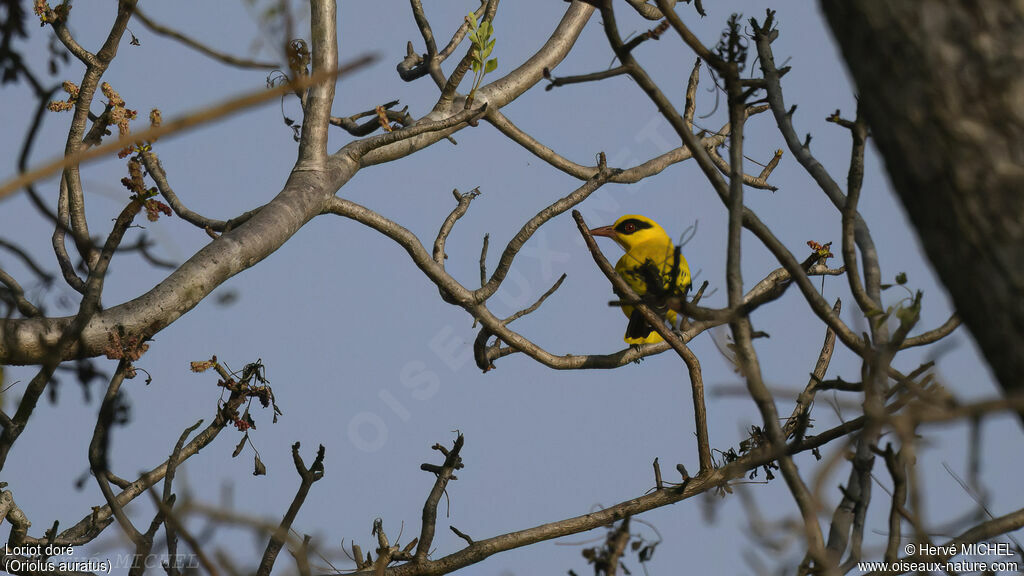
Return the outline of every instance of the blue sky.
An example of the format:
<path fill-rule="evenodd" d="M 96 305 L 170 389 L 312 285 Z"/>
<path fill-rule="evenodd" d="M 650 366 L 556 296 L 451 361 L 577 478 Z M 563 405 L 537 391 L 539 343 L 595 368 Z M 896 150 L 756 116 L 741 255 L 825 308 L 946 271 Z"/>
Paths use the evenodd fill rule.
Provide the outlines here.
<path fill-rule="evenodd" d="M 418 464 L 439 459 L 429 446 L 466 434 L 465 467 L 449 487 L 450 515 L 440 518 L 435 558 L 464 544 L 446 529 L 448 522 L 477 539 L 581 514 L 640 495 L 653 485 L 651 461 L 697 469 L 690 390 L 684 366 L 670 352 L 614 371 L 554 372 L 519 354 L 503 358 L 489 374 L 480 374 L 468 352 L 476 333 L 466 312 L 446 304 L 396 243 L 356 223 L 327 215 L 313 221 L 267 260 L 230 280 L 202 304 L 158 335 L 139 365 L 154 376 L 153 383 L 129 382 L 132 422 L 113 432 L 112 470 L 126 478 L 163 460 L 183 428 L 213 415 L 219 394 L 215 377 L 190 373 L 188 363 L 215 354 L 234 369 L 261 358 L 284 414 L 276 425 L 260 410 L 252 438 L 270 472 L 264 478 L 251 476 L 251 451 L 229 458 L 239 435 L 229 430 L 181 469 L 177 490 L 214 505 L 227 485 L 237 510 L 278 521 L 299 485 L 288 447 L 300 440 L 308 462 L 319 443 L 327 446 L 326 477 L 315 485 L 294 526 L 331 552 L 353 539 L 370 550 L 372 521 L 379 516 L 393 540 L 404 522 L 403 544 L 418 532 L 420 510 L 433 480 Z M 364 169 L 339 193 L 407 226 L 428 245 L 453 204 L 451 189 L 482 191 L 449 239 L 447 269 L 467 286 L 476 286 L 481 239 L 491 234 L 490 263 L 527 218 L 579 185 L 482 123 L 399 162 Z M 553 353 L 606 353 L 621 349 L 625 322 L 567 213 L 549 222 L 528 242 L 491 306 L 504 316 L 535 301 L 564 271 L 569 278 L 541 309 L 512 326 Z M 295 160 L 295 145 L 276 101 L 155 145 L 175 191 L 190 208 L 210 217 L 228 218 L 266 202 L 278 192 Z M 589 164 L 603 150 L 613 166 L 635 165 L 676 145 L 670 128 L 631 80 L 619 78 L 547 91 L 538 85 L 502 111 L 520 127 L 575 162 Z M 56 519 L 70 527 L 103 500 L 91 479 L 80 492 L 72 483 L 88 470 L 87 449 L 101 392 L 94 387 L 92 402 L 65 376 L 57 404 L 42 403 L 9 457 L 4 477 L 39 534 Z M 823 21 L 811 3 L 780 2 L 776 61 L 793 66 L 783 83 L 799 131 L 813 134 L 812 152 L 844 184 L 850 136 L 824 119 L 837 108 L 852 117 L 855 96 Z M 650 215 L 675 237 L 696 223 L 697 233 L 683 250 L 696 276 L 718 289 L 704 303 L 724 306 L 726 211 L 693 162 L 685 162 L 636 186 L 607 185 L 580 207 L 591 226 L 607 224 L 625 212 Z M 125 43 L 105 78 L 140 115 L 157 106 L 167 119 L 265 85 L 265 72 L 228 69 L 134 24 L 141 47 Z M 393 71 L 409 40 L 423 50 L 406 2 L 390 1 L 339 6 L 341 59 L 375 52 L 378 63 L 339 82 L 333 113 L 342 117 L 399 98 L 415 117 L 428 112 L 437 94 L 430 79 L 404 84 Z M 677 573 L 679 566 L 725 574 L 750 574 L 743 556 L 762 553 L 746 538 L 747 518 L 737 497 L 706 496 L 646 514 L 666 540 L 648 566 L 652 574 Z M 879 246 L 885 279 L 906 271 L 911 287 L 925 291 L 921 327 L 939 326 L 951 312 L 948 298 L 930 270 L 872 148 L 860 208 Z M 825 331 L 796 290 L 753 314 L 754 327 L 771 335 L 756 344 L 767 383 L 778 393 L 780 412 L 788 412 L 817 357 Z M 787 152 L 771 179 L 778 192 L 747 190 L 747 203 L 798 256 L 808 240 L 839 243 L 839 214 Z M 239 4 L 190 1 L 141 4 L 152 17 L 228 52 L 248 55 L 260 35 L 252 15 Z M 705 333 L 691 344 L 704 367 L 712 448 L 735 448 L 759 417 L 736 375 Z M 941 464 L 965 474 L 965 427 L 933 428 L 919 460 L 929 523 L 941 524 L 973 505 Z M 562 2 L 503 2 L 494 25 L 499 76 L 518 65 L 542 44 L 566 8 Z M 982 461 L 995 515 L 1016 509 L 1020 466 L 1003 455 L 1021 440 L 1017 422 L 1005 416 L 985 424 Z M 474 574 L 586 573 L 579 547 L 548 542 L 499 555 L 465 571 Z M 937 379 L 964 400 L 998 393 L 968 334 L 961 328 L 937 358 Z M 125 164 L 113 158 L 89 164 L 83 174 L 92 231 L 105 233 L 128 196 L 119 183 Z M 635 53 L 680 108 L 694 55 L 670 32 Z M 48 227 L 21 195 L 0 201 L 0 230 L 52 265 Z M 25 86 L 5 86 L 0 176 L 12 175 L 31 100 Z M 107 306 L 135 298 L 165 275 L 128 256 L 115 259 L 103 300 Z M 146 226 L 164 257 L 181 262 L 209 240 L 203 232 L 172 217 Z M 590 72 L 610 66 L 612 57 L 596 14 L 556 76 Z M 715 1 L 703 21 L 683 5 L 684 18 L 707 44 L 715 43 L 731 11 L 764 18 L 761 2 Z M 115 8 L 115 2 L 75 3 L 71 29 L 84 47 L 97 48 Z M 745 154 L 763 163 L 783 144 L 768 113 L 747 123 Z M 769 519 L 798 517 L 782 481 L 744 485 Z M 50 114 L 35 147 L 35 164 L 61 153 L 70 116 Z M 743 272 L 748 287 L 779 265 L 751 236 L 744 234 Z M 726 118 L 704 70 L 698 95 L 697 124 L 716 130 Z M 446 40 L 471 4 L 446 2 L 426 5 L 436 35 Z M 796 458 L 809 484 L 818 481 L 828 510 L 836 504 L 846 465 L 817 481 L 810 454 Z M 888 497 L 876 485 L 866 550 L 885 540 Z M 223 532 L 234 553 L 254 564 L 264 545 L 241 531 Z M 824 280 L 826 299 L 843 298 L 845 321 L 860 328 L 844 277 Z M 852 354 L 839 348 L 827 376 L 859 380 L 859 366 Z M 49 31 L 29 22 L 31 62 L 43 71 Z M 8 369 L 5 408 L 20 394 L 32 371 Z M 824 397 L 813 411 L 818 431 L 839 420 Z M 906 371 L 931 358 L 927 349 L 899 355 L 895 366 Z M 622 33 L 646 31 L 652 24 L 629 16 L 619 9 Z M 81 80 L 81 67 L 73 63 L 52 80 Z M 24 270 L 0 251 L 0 264 L 21 279 Z M 351 139 L 340 129 L 331 135 L 332 151 Z M 99 542 L 75 556 L 112 554 Z M 45 198 L 56 199 L 56 180 L 39 186 Z M 149 507 L 140 500 L 130 510 L 148 522 Z M 230 290 L 239 296 L 231 306 L 214 303 Z M 290 118 L 300 118 L 294 98 L 283 104 Z M 598 531 L 565 539 L 570 544 L 604 534 Z M 875 475 L 883 486 L 892 485 L 880 464 Z M 887 304 L 904 297 L 895 288 L 886 293 Z M 839 398 L 852 415 L 857 397 Z M 787 559 L 799 562 L 799 547 L 790 547 Z M 618 249 L 609 242 L 601 246 L 614 259 Z"/>

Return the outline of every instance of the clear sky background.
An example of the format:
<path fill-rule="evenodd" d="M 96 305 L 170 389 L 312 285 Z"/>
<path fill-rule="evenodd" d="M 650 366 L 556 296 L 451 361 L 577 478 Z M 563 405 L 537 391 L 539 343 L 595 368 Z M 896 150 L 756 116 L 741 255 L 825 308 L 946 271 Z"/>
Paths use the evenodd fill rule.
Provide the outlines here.
<path fill-rule="evenodd" d="M 326 477 L 315 485 L 294 525 L 337 559 L 341 541 L 375 549 L 369 530 L 378 516 L 393 541 L 404 523 L 403 544 L 418 534 L 421 507 L 434 479 L 418 465 L 440 460 L 430 446 L 466 434 L 465 467 L 449 487 L 450 507 L 443 502 L 434 558 L 464 545 L 446 528 L 451 523 L 477 540 L 581 514 L 643 494 L 654 485 L 651 462 L 658 457 L 669 480 L 676 462 L 698 469 L 689 381 L 683 364 L 670 352 L 612 371 L 554 372 L 519 354 L 496 361 L 497 370 L 482 375 L 471 359 L 472 319 L 461 309 L 449 306 L 394 242 L 354 222 L 327 215 L 313 221 L 262 263 L 230 280 L 187 315 L 159 334 L 138 365 L 154 376 L 128 382 L 132 421 L 113 431 L 112 469 L 128 479 L 164 460 L 184 427 L 213 416 L 220 392 L 214 375 L 190 373 L 188 363 L 215 355 L 234 369 L 262 358 L 284 416 L 274 425 L 269 411 L 255 410 L 252 438 L 269 470 L 265 477 L 252 477 L 252 451 L 229 458 L 241 434 L 229 429 L 179 470 L 176 491 L 214 505 L 227 489 L 237 511 L 279 522 L 299 483 L 289 448 L 297 440 L 308 463 L 321 443 L 327 447 Z M 451 189 L 482 191 L 448 240 L 448 270 L 469 287 L 476 287 L 481 239 L 491 234 L 490 263 L 527 218 L 580 185 L 482 123 L 411 157 L 360 171 L 339 193 L 409 227 L 428 246 L 454 204 Z M 277 195 L 295 160 L 296 145 L 276 102 L 155 144 L 172 185 L 185 204 L 203 215 L 226 220 Z M 564 272 L 569 278 L 541 309 L 512 326 L 553 353 L 608 353 L 621 349 L 625 318 L 607 305 L 612 293 L 567 213 L 549 222 L 527 244 L 490 307 L 501 316 L 530 304 Z M 545 91 L 541 83 L 502 111 L 545 145 L 584 165 L 604 150 L 613 166 L 630 167 L 678 145 L 669 126 L 631 79 L 619 78 Z M 103 500 L 91 477 L 79 491 L 73 481 L 88 471 L 87 449 L 103 389 L 95 385 L 88 401 L 71 376 L 62 375 L 58 403 L 42 402 L 10 456 L 3 476 L 39 536 L 55 519 L 68 528 Z M 793 67 L 783 82 L 788 104 L 797 104 L 796 128 L 813 135 L 812 150 L 838 181 L 845 184 L 850 135 L 824 119 L 835 110 L 854 116 L 854 91 L 814 2 L 777 2 L 780 35 L 774 46 L 776 61 Z M 610 223 L 623 213 L 648 214 L 677 238 L 690 225 L 698 229 L 684 251 L 698 283 L 707 279 L 714 291 L 703 303 L 724 307 L 726 211 L 692 160 L 634 186 L 607 185 L 580 206 L 591 227 Z M 266 72 L 229 69 L 133 23 L 140 47 L 123 44 L 106 78 L 142 119 L 155 106 L 169 119 L 265 85 Z M 399 98 L 415 118 L 429 111 L 438 91 L 427 77 L 408 85 L 394 73 L 408 40 L 423 51 L 407 2 L 341 2 L 338 21 L 342 61 L 373 52 L 378 63 L 339 82 L 333 113 L 343 117 Z M 648 566 L 651 574 L 702 573 L 747 574 L 780 562 L 754 545 L 740 497 L 701 497 L 643 515 L 665 539 Z M 930 270 L 872 147 L 868 154 L 861 212 L 875 236 L 886 281 L 905 271 L 911 288 L 925 291 L 921 330 L 939 326 L 951 313 L 950 301 Z M 825 331 L 796 289 L 755 312 L 754 327 L 771 335 L 756 346 L 766 379 L 785 414 L 813 368 Z M 840 215 L 787 152 L 771 179 L 778 192 L 747 189 L 747 203 L 799 257 L 809 240 L 839 244 Z M 227 52 L 274 57 L 244 2 L 141 2 L 151 17 Z M 691 343 L 704 368 L 712 448 L 735 448 L 760 416 L 731 366 L 705 333 Z M 929 431 L 919 462 L 930 526 L 955 518 L 974 504 L 942 466 L 966 475 L 965 425 Z M 497 79 L 539 49 L 568 6 L 561 2 L 504 2 L 495 21 Z M 895 367 L 906 371 L 935 358 L 937 378 L 961 400 L 991 397 L 998 391 L 966 330 L 958 329 L 949 346 L 900 353 Z M 983 427 L 984 485 L 996 516 L 1020 507 L 1020 425 L 1002 416 Z M 497 555 L 465 573 L 503 575 L 588 573 L 577 543 L 605 535 L 602 530 Z M 91 230 L 104 234 L 127 199 L 124 162 L 113 158 L 88 165 L 83 173 Z M 671 31 L 635 52 L 679 109 L 694 56 Z M 0 201 L 0 235 L 19 242 L 56 270 L 49 242 L 52 230 L 21 195 Z M 0 176 L 12 176 L 33 100 L 25 85 L 3 87 Z M 133 256 L 115 258 L 103 298 L 107 307 L 139 296 L 165 276 Z M 144 224 L 162 257 L 181 262 L 210 240 L 203 232 L 175 217 Z M 606 69 L 613 58 L 596 14 L 556 76 Z M 715 44 L 730 12 L 764 18 L 762 2 L 715 0 L 704 20 L 682 4 L 683 17 L 707 45 Z M 116 2 L 75 2 L 71 28 L 83 46 L 95 51 L 108 31 Z M 744 486 L 768 521 L 799 518 L 782 479 L 764 485 L 762 476 Z M 879 559 L 887 528 L 889 477 L 879 462 L 864 555 Z M 783 144 L 767 112 L 748 122 L 745 154 L 763 163 Z M 71 115 L 49 114 L 34 150 L 34 165 L 61 152 Z M 444 43 L 474 2 L 426 2 L 435 34 Z M 744 234 L 743 270 L 747 288 L 779 265 L 751 236 Z M 704 69 L 697 104 L 698 125 L 717 131 L 726 112 Z M 832 512 L 849 469 L 845 463 L 823 479 L 812 474 L 812 455 L 796 458 Z M 838 396 L 842 417 L 821 394 L 814 408 L 815 433 L 856 412 L 859 396 Z M 219 537 L 248 566 L 257 563 L 266 541 L 227 529 Z M 863 330 L 843 276 L 824 279 L 826 299 L 844 299 L 843 320 Z M 50 31 L 29 22 L 25 54 L 43 74 Z M 839 344 L 827 376 L 859 381 L 859 362 Z M 5 409 L 22 393 L 33 370 L 8 369 Z M 69 288 L 46 293 L 50 313 L 71 314 Z M 117 527 L 76 557 L 109 555 Z M 654 26 L 618 9 L 622 35 Z M 8 253 L 0 252 L 0 265 L 22 280 L 29 276 Z M 73 61 L 50 81 L 81 80 L 82 67 Z M 129 510 L 148 523 L 151 508 L 141 498 Z M 781 558 L 795 566 L 801 549 L 797 539 Z M 352 139 L 338 128 L 330 136 L 333 151 Z M 55 203 L 57 182 L 50 178 L 39 191 Z M 283 103 L 289 117 L 301 118 L 294 97 Z M 896 288 L 885 293 L 887 305 L 906 295 Z M 278 571 L 292 570 L 291 558 L 282 556 Z M 614 259 L 619 249 L 607 241 L 601 247 Z M 114 360 L 98 363 L 112 373 Z"/>

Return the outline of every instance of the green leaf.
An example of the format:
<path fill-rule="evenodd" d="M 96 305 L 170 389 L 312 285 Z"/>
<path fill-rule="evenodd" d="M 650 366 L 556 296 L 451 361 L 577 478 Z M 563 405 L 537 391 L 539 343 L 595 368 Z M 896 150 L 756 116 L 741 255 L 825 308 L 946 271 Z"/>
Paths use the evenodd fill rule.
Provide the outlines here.
<path fill-rule="evenodd" d="M 493 33 L 493 29 L 491 23 L 487 21 L 485 21 L 480 24 L 479 28 L 481 32 L 482 38 L 487 38 Z"/>
<path fill-rule="evenodd" d="M 480 72 L 481 68 L 481 62 L 478 60 L 474 59 L 471 64 L 473 72 L 477 73 Z"/>
<path fill-rule="evenodd" d="M 902 327 L 910 327 L 918 321 L 921 308 L 921 300 L 923 293 L 918 290 L 910 306 L 902 307 L 896 312 L 896 317 L 900 320 Z"/>
<path fill-rule="evenodd" d="M 893 287 L 895 285 L 893 284 L 881 284 L 880 287 L 881 290 L 887 290 Z"/>
<path fill-rule="evenodd" d="M 902 307 L 896 311 L 895 316 L 900 321 L 901 325 L 905 326 L 913 324 L 917 320 L 918 310 L 914 307 Z"/>
<path fill-rule="evenodd" d="M 489 73 L 493 71 L 497 68 L 497 59 L 495 58 L 487 61 L 485 69 L 485 73 Z"/>
<path fill-rule="evenodd" d="M 471 41 L 474 45 L 479 45 L 480 43 L 478 39 L 478 36 L 476 31 L 472 32 L 468 35 L 468 36 Z"/>
<path fill-rule="evenodd" d="M 471 29 L 477 29 L 477 23 L 476 16 L 474 12 L 469 12 L 467 16 L 467 20 Z"/>
<path fill-rule="evenodd" d="M 907 282 L 907 274 L 904 272 L 900 272 L 902 273 L 897 274 L 895 280 L 897 284 L 902 285 L 906 284 Z"/>

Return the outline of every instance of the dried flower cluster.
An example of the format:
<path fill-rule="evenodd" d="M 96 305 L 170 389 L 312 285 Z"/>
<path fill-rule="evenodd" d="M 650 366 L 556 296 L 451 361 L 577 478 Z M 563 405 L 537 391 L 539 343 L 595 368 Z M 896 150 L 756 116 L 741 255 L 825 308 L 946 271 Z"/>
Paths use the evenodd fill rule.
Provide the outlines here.
<path fill-rule="evenodd" d="M 63 101 L 53 101 L 49 102 L 47 108 L 53 112 L 60 112 L 72 110 L 79 94 L 79 87 L 74 83 L 70 81 L 66 81 L 62 83 L 62 88 L 68 95 L 67 99 Z"/>

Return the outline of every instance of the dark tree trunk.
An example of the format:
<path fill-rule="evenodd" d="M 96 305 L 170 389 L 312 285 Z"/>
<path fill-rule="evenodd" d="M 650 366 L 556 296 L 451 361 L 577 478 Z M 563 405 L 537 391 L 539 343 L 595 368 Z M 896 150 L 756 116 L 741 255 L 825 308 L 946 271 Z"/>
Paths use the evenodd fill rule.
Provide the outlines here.
<path fill-rule="evenodd" d="M 892 182 L 934 266 L 1006 393 L 1024 393 L 1024 94 L 1024 3 L 1019 0 L 989 0 L 869 1 L 825 0 L 819 1 L 859 91 L 861 103 Z"/>

